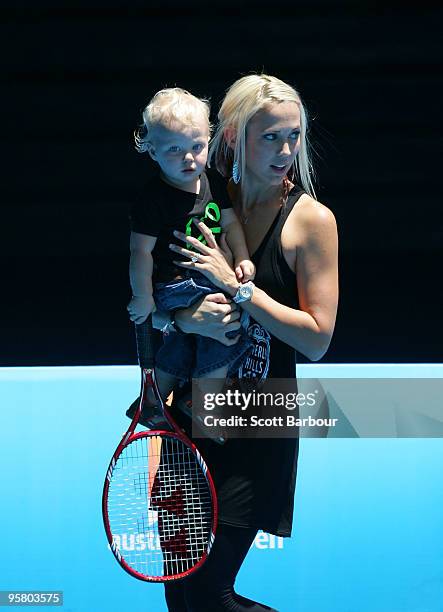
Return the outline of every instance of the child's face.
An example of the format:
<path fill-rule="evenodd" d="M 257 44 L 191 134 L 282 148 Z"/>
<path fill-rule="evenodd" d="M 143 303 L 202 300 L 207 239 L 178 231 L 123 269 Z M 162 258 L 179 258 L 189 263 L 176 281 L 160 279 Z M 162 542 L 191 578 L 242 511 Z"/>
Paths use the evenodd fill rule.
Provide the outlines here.
<path fill-rule="evenodd" d="M 199 177 L 206 165 L 208 153 L 209 129 L 207 120 L 203 116 L 195 121 L 195 127 L 184 127 L 178 124 L 164 125 L 157 125 L 152 128 L 150 137 L 151 147 L 149 151 L 150 155 L 159 165 L 164 176 L 173 184 L 180 188 L 185 188 L 196 184 Z"/>

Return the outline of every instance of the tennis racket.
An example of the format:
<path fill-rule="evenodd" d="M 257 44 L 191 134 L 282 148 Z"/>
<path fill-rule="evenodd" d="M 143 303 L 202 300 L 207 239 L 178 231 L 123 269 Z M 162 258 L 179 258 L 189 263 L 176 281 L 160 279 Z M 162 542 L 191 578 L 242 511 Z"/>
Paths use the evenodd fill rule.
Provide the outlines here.
<path fill-rule="evenodd" d="M 217 523 L 217 503 L 215 490 L 211 475 L 198 449 L 175 423 L 158 390 L 153 365 L 152 323 L 150 317 L 146 323 L 136 326 L 137 345 L 140 365 L 142 369 L 142 389 L 139 404 L 129 427 L 111 459 L 104 483 L 102 506 L 104 525 L 111 550 L 123 569 L 136 578 L 150 582 L 162 582 L 184 578 L 198 569 L 207 559 L 214 541 Z M 148 388 L 152 388 L 165 417 L 165 428 L 135 433 Z"/>

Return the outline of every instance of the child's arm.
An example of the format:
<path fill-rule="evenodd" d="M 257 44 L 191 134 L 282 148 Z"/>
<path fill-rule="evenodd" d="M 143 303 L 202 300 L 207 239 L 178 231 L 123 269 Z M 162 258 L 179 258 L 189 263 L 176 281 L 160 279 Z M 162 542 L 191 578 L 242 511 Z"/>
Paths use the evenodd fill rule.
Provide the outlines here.
<path fill-rule="evenodd" d="M 152 295 L 152 283 L 153 261 L 151 253 L 158 238 L 134 232 L 131 232 L 130 241 L 130 259 L 129 270 L 130 280 L 133 296 L 127 307 L 131 321 L 137 324 L 143 323 L 154 309 L 154 303 Z"/>
<path fill-rule="evenodd" d="M 249 254 L 243 230 L 241 224 L 236 215 L 233 209 L 222 209 L 221 218 L 221 226 L 226 235 L 226 239 L 234 257 L 235 272 L 238 280 L 244 282 L 251 280 L 255 277 L 255 266 L 250 260 Z"/>

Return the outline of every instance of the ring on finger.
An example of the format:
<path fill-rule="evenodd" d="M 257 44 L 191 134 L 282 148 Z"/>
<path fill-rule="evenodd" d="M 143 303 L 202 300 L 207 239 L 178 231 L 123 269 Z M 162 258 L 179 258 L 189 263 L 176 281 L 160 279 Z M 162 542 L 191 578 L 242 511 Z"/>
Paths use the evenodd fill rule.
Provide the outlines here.
<path fill-rule="evenodd" d="M 194 264 L 195 263 L 199 261 L 199 256 L 200 255 L 196 254 L 192 256 L 191 260 Z"/>

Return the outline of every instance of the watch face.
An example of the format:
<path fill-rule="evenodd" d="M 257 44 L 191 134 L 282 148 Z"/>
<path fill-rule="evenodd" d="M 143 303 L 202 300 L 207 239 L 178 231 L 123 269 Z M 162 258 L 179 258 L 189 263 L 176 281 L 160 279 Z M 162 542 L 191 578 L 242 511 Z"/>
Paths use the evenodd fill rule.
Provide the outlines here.
<path fill-rule="evenodd" d="M 238 303 L 241 302 L 251 299 L 253 294 L 253 283 L 249 282 L 240 286 L 238 289 L 236 296 L 234 297 L 234 301 Z"/>

